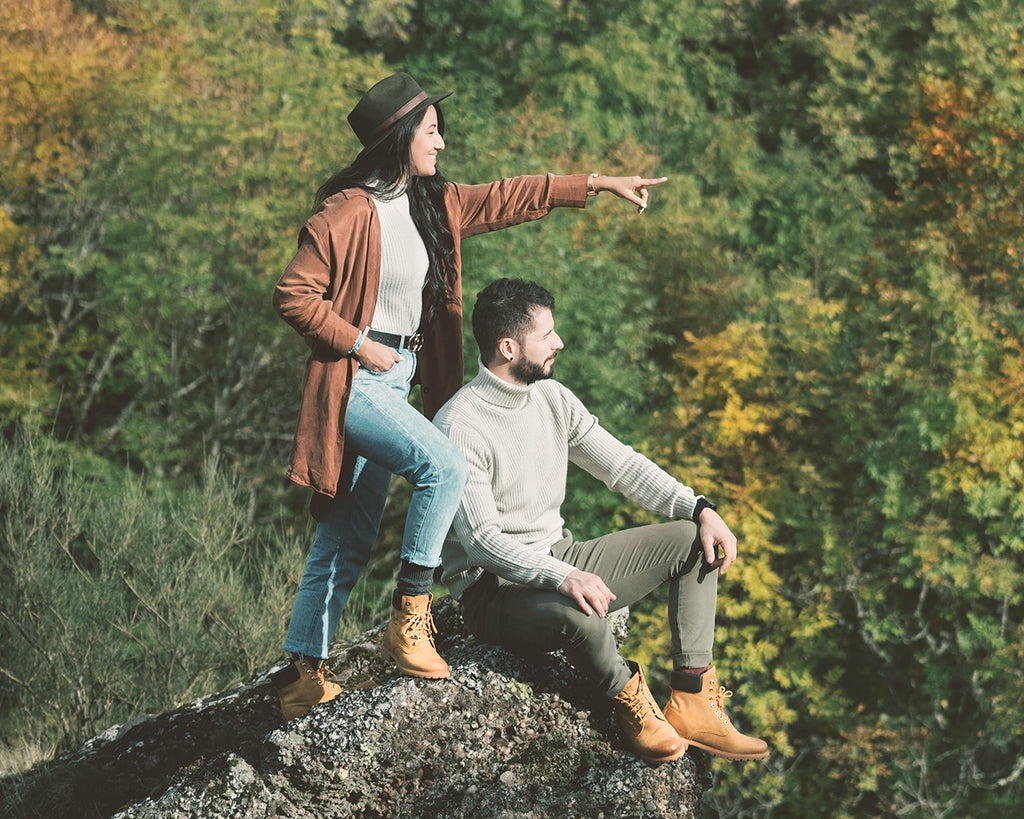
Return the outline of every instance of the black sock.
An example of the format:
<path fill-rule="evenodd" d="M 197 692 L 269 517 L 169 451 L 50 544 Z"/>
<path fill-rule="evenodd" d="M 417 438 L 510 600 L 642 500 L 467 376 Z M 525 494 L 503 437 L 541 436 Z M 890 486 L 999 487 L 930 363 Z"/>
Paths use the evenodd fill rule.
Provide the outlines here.
<path fill-rule="evenodd" d="M 692 670 L 676 668 L 672 673 L 670 679 L 670 687 L 674 690 L 683 691 L 689 693 L 699 693 L 702 689 L 703 672 Z"/>
<path fill-rule="evenodd" d="M 434 568 L 425 567 L 403 560 L 397 578 L 395 591 L 393 595 L 393 608 L 400 608 L 402 596 L 419 596 L 432 592 Z"/>

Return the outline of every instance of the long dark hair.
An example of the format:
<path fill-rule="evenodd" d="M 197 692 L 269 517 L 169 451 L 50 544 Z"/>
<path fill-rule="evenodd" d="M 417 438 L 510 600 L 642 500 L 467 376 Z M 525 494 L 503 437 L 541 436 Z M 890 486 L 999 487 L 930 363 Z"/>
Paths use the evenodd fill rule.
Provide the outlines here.
<path fill-rule="evenodd" d="M 421 320 L 422 327 L 428 326 L 445 306 L 459 302 L 453 289 L 456 272 L 454 238 L 448 221 L 444 198 L 446 181 L 439 168 L 433 176 L 413 176 L 410 158 L 410 148 L 415 131 L 426 114 L 425 110 L 410 113 L 397 122 L 385 139 L 370 150 L 362 152 L 353 163 L 334 174 L 317 191 L 314 202 L 315 209 L 319 209 L 327 198 L 343 190 L 358 187 L 380 198 L 395 197 L 408 190 L 411 217 L 426 247 L 429 261 L 425 287 L 427 295 L 427 314 Z M 444 121 L 439 104 L 435 104 L 439 133 L 444 134 Z"/>

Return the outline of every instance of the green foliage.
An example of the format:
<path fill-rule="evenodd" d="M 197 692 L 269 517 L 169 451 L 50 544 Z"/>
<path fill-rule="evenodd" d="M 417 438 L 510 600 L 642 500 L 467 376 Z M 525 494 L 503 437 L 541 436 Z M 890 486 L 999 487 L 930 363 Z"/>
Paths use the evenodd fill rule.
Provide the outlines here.
<path fill-rule="evenodd" d="M 265 669 L 275 659 L 303 559 L 293 540 L 283 545 L 252 527 L 249 498 L 241 487 L 208 466 L 205 485 L 173 496 L 76 448 L 59 446 L 46 437 L 31 435 L 0 443 L 0 564 L 0 642 L 4 659 L 0 674 L 3 735 L 68 749 L 109 725 L 219 690 Z"/>
<path fill-rule="evenodd" d="M 978 156 L 977 146 L 997 146 L 1018 120 L 1009 99 L 977 118 L 987 124 L 976 142 L 972 120 L 929 93 L 915 106 L 916 90 L 934 85 L 928 60 L 958 58 L 962 69 L 950 76 L 984 77 L 980 85 L 1020 76 L 1012 64 L 972 75 L 955 44 L 1023 30 L 1014 11 L 993 26 L 993 10 L 962 19 L 934 7 L 927 26 L 901 9 L 902 27 L 885 14 L 828 31 L 829 58 L 862 73 L 843 88 L 855 102 L 814 111 L 838 161 L 861 169 L 879 192 L 871 196 L 853 180 L 814 194 L 809 173 L 786 178 L 771 202 L 771 222 L 757 221 L 762 260 L 787 247 L 788 218 L 818 257 L 839 259 L 839 265 L 817 265 L 793 243 L 785 276 L 769 278 L 749 304 L 749 317 L 735 317 L 720 333 L 692 339 L 678 391 L 679 409 L 666 419 L 681 440 L 658 450 L 691 465 L 682 471 L 725 489 L 744 555 L 738 592 L 725 580 L 718 633 L 720 668 L 744 670 L 740 715 L 765 727 L 789 763 L 771 762 L 764 777 L 716 792 L 716 806 L 783 803 L 795 816 L 829 803 L 838 815 L 896 812 L 936 815 L 994 809 L 988 789 L 1020 790 L 1020 719 L 1020 678 L 1006 676 L 1006 658 L 1017 654 L 1021 598 L 1020 512 L 1022 443 L 1018 416 L 1020 349 L 1004 328 L 1021 317 L 1009 294 L 997 305 L 990 295 L 1017 246 L 1019 229 L 1012 217 L 1016 177 L 984 184 L 1008 165 Z M 997 246 L 974 226 L 966 227 L 975 184 L 994 196 L 986 212 Z M 859 141 L 887 140 L 890 165 L 864 164 L 883 155 L 876 149 L 851 153 Z M 822 235 L 816 211 L 841 217 L 835 228 Z M 949 155 L 979 163 L 964 173 L 943 158 Z M 798 155 L 784 150 L 766 162 L 791 164 Z M 686 429 L 699 444 L 700 456 L 687 456 Z M 844 53 L 838 45 L 857 32 L 857 50 Z M 841 86 L 837 82 L 814 91 L 820 101 Z M 791 704 L 774 720 L 780 690 Z M 858 216 L 855 191 L 870 208 Z M 949 241 L 959 232 L 985 241 Z M 924 134 L 932 138 L 927 151 L 918 150 Z M 851 239 L 872 237 L 860 251 Z M 895 183 L 899 198 L 883 197 Z"/>

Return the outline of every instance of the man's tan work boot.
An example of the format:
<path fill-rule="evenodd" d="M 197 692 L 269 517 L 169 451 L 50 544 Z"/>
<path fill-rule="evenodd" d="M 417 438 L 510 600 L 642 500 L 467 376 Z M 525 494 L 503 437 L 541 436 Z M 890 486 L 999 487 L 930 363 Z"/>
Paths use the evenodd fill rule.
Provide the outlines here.
<path fill-rule="evenodd" d="M 758 760 L 768 758 L 768 745 L 761 739 L 741 734 L 732 724 L 724 710 L 724 700 L 732 696 L 732 692 L 718 685 L 713 665 L 700 675 L 674 672 L 671 678 L 672 693 L 664 711 L 665 717 L 678 734 L 694 746 L 705 750 L 714 755 L 734 760 Z"/>
<path fill-rule="evenodd" d="M 642 668 L 634 662 L 629 662 L 630 667 L 635 673 L 620 693 L 614 697 L 612 703 L 615 718 L 632 752 L 651 764 L 664 763 L 681 757 L 687 749 L 687 744 L 671 727 L 658 707 L 646 683 Z"/>
<path fill-rule="evenodd" d="M 433 636 L 436 632 L 430 609 L 432 595 L 426 594 L 415 596 L 401 596 L 401 608 L 393 608 L 391 619 L 384 633 L 381 646 L 382 653 L 396 662 L 402 672 L 408 675 L 424 678 L 447 678 L 449 674 L 448 664 L 437 653 Z"/>
<path fill-rule="evenodd" d="M 314 664 L 309 658 L 301 657 L 290 665 L 272 675 L 271 682 L 280 699 L 282 714 L 286 721 L 306 714 L 313 705 L 329 701 L 338 696 L 342 690 L 338 684 L 326 679 L 326 674 L 334 675 L 322 662 Z"/>

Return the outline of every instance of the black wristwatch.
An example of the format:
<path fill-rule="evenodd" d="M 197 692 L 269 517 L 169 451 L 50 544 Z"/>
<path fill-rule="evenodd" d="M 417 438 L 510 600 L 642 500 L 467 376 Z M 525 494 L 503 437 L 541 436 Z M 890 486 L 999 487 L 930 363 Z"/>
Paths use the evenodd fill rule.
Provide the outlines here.
<path fill-rule="evenodd" d="M 691 518 L 695 523 L 699 523 L 699 518 L 700 514 L 704 509 L 709 508 L 716 512 L 717 506 L 709 501 L 703 496 L 699 496 L 696 501 Z"/>

